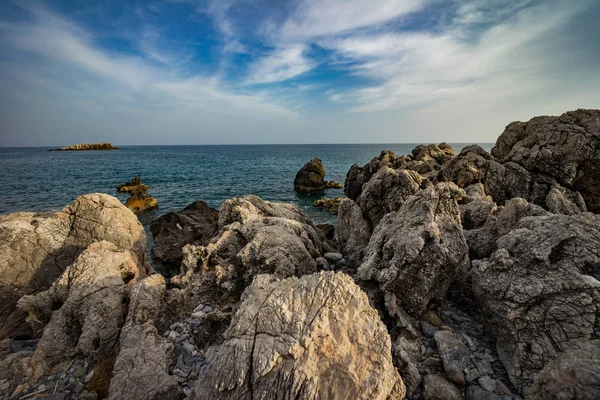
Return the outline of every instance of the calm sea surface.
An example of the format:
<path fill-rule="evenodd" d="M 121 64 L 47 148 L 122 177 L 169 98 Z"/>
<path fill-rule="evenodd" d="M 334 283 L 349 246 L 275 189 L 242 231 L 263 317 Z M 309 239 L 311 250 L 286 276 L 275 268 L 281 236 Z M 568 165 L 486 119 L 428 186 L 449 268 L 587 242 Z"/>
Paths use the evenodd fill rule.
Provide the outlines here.
<path fill-rule="evenodd" d="M 46 148 L 0 148 L 0 214 L 22 211 L 44 211 L 63 208 L 80 195 L 93 192 L 101 192 L 114 195 L 124 202 L 127 196 L 116 191 L 114 186 L 141 175 L 143 183 L 150 185 L 149 195 L 157 198 L 161 208 L 140 215 L 141 222 L 146 226 L 154 219 L 167 212 L 181 209 L 195 200 L 205 200 L 210 206 L 218 208 L 225 199 L 251 193 L 267 200 L 294 203 L 300 206 L 317 223 L 334 222 L 336 218 L 312 206 L 314 200 L 323 197 L 336 197 L 344 195 L 341 189 L 331 190 L 315 195 L 301 195 L 294 192 L 293 183 L 296 172 L 310 159 L 320 155 L 326 170 L 326 179 L 343 183 L 347 171 L 354 163 L 365 164 L 383 150 L 391 150 L 398 154 L 410 154 L 414 144 L 358 144 L 354 145 L 239 145 L 217 146 L 128 146 L 115 151 L 50 152 Z M 466 144 L 452 144 L 457 153 Z M 489 152 L 493 144 L 481 144 Z"/>

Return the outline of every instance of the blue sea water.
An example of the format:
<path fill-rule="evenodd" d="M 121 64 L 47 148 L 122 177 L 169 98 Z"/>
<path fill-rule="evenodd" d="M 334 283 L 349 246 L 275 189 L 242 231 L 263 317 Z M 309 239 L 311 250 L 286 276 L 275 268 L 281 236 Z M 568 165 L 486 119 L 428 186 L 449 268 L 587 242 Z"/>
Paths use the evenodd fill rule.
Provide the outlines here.
<path fill-rule="evenodd" d="M 348 169 L 355 163 L 363 165 L 384 150 L 391 150 L 398 154 L 409 154 L 416 144 L 323 144 L 317 145 L 234 145 L 212 146 L 125 146 L 115 151 L 51 152 L 46 148 L 0 148 L 0 214 L 22 211 L 42 211 L 61 209 L 82 194 L 100 192 L 114 195 L 124 202 L 128 195 L 116 192 L 115 186 L 138 176 L 150 187 L 148 194 L 158 199 L 160 208 L 139 215 L 141 222 L 147 227 L 150 221 L 167 212 L 178 210 L 197 200 L 205 200 L 210 206 L 218 208 L 224 200 L 246 194 L 253 194 L 270 201 L 296 203 L 317 223 L 335 222 L 335 217 L 311 205 L 318 198 L 343 196 L 343 189 L 330 189 L 323 193 L 308 195 L 296 194 L 293 189 L 293 182 L 296 172 L 308 161 L 317 156 L 321 156 L 326 172 L 326 179 L 343 183 Z M 465 144 L 452 144 L 457 153 Z M 481 144 L 488 152 L 493 144 Z"/>

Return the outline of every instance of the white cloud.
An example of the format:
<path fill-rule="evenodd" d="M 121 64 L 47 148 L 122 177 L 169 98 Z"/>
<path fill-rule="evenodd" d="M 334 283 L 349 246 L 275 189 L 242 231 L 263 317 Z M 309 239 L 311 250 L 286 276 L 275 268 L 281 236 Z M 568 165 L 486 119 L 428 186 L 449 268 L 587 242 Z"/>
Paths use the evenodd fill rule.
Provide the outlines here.
<path fill-rule="evenodd" d="M 307 46 L 302 44 L 297 44 L 275 50 L 274 52 L 265 57 L 260 59 L 250 67 L 250 72 L 247 83 L 251 84 L 262 83 L 269 83 L 287 80 L 302 74 L 313 68 L 317 64 L 305 56 L 307 50 Z"/>

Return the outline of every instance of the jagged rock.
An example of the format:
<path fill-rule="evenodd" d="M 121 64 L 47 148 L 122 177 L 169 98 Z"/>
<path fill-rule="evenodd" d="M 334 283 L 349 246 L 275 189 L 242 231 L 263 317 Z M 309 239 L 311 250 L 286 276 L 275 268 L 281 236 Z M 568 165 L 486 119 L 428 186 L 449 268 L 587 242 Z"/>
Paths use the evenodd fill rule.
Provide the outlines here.
<path fill-rule="evenodd" d="M 423 384 L 423 400 L 461 400 L 462 398 L 460 391 L 450 382 L 440 375 L 436 374 L 429 374 L 424 377 Z"/>
<path fill-rule="evenodd" d="M 441 303 L 451 282 L 460 278 L 469 268 L 468 249 L 461 226 L 459 209 L 456 200 L 465 193 L 452 183 L 440 183 L 434 187 L 430 186 L 407 199 L 399 210 L 387 214 L 376 227 L 367 246 L 362 263 L 357 272 L 357 280 L 377 282 L 383 291 L 395 294 L 404 309 L 411 315 L 417 319 L 430 303 Z"/>
<path fill-rule="evenodd" d="M 377 225 L 384 215 L 393 211 L 397 211 L 400 207 L 410 196 L 416 194 L 423 186 L 430 183 L 416 172 L 405 170 L 394 170 L 384 165 L 372 176 L 370 180 L 363 185 L 361 193 L 356 200 L 364 215 L 370 220 L 373 227 Z"/>
<path fill-rule="evenodd" d="M 116 345 L 127 312 L 128 286 L 133 284 L 137 278 L 145 276 L 145 270 L 135 253 L 118 248 L 114 243 L 102 241 L 90 245 L 48 290 L 34 295 L 25 295 L 19 301 L 17 305 L 30 314 L 28 319 L 49 321 L 32 358 L 31 364 L 35 370 L 34 377 L 39 378 L 51 367 L 62 361 L 70 359 L 79 354 L 90 359 L 97 360 L 111 355 Z"/>
<path fill-rule="evenodd" d="M 15 308 L 17 300 L 23 295 L 46 290 L 80 254 L 91 243 L 104 240 L 113 243 L 121 249 L 133 251 L 140 261 L 144 263 L 146 250 L 146 236 L 143 228 L 133 213 L 121 204 L 117 198 L 103 194 L 90 194 L 80 197 L 60 212 L 39 213 L 18 213 L 0 216 L 0 301 L 0 319 L 2 323 L 0 338 L 19 335 L 35 335 L 24 322 L 25 314 Z M 36 331 L 41 334 L 42 325 Z"/>
<path fill-rule="evenodd" d="M 337 214 L 338 212 L 339 207 L 340 203 L 343 199 L 343 197 L 338 197 L 336 198 L 327 198 L 316 200 L 312 203 L 314 207 L 326 209 L 330 214 Z"/>
<path fill-rule="evenodd" d="M 578 214 L 587 210 L 584 200 L 580 193 L 571 191 L 560 186 L 554 186 L 547 195 L 546 200 L 546 207 L 551 213 L 558 214 L 571 215 Z"/>
<path fill-rule="evenodd" d="M 112 379 L 110 384 L 109 399 L 113 400 L 124 399 L 158 399 L 177 398 L 181 392 L 174 376 L 170 375 L 168 369 L 172 361 L 173 345 L 166 339 L 161 336 L 159 329 L 164 329 L 163 314 L 168 305 L 164 300 L 168 297 L 163 276 L 155 274 L 139 282 L 133 287 L 128 315 L 119 340 L 119 352 L 114 366 Z"/>
<path fill-rule="evenodd" d="M 361 209 L 351 198 L 345 198 L 340 204 L 338 215 L 338 239 L 341 251 L 346 257 L 350 266 L 353 268 L 359 266 L 362 260 L 364 251 L 369 241 L 372 231 L 372 223 L 366 218 L 365 218 Z"/>
<path fill-rule="evenodd" d="M 245 196 L 241 198 L 230 199 L 224 202 L 219 213 L 219 233 L 207 246 L 187 245 L 183 251 L 182 273 L 173 279 L 173 283 L 180 285 L 192 281 L 201 281 L 205 291 L 214 293 L 215 299 L 230 298 L 236 302 L 244 288 L 250 284 L 254 275 L 267 273 L 282 277 L 299 276 L 317 272 L 316 259 L 323 256 L 325 238 L 323 234 L 298 207 L 287 204 L 267 202 L 255 196 Z"/>
<path fill-rule="evenodd" d="M 225 343 L 208 351 L 206 369 L 202 371 L 194 390 L 194 398 L 229 399 L 260 399 L 292 398 L 301 399 L 324 398 L 379 399 L 401 399 L 404 395 L 404 386 L 392 363 L 390 338 L 378 314 L 370 305 L 366 296 L 348 275 L 329 272 L 278 281 L 268 276 L 259 276 L 245 292 L 243 301 L 225 335 Z"/>
<path fill-rule="evenodd" d="M 532 400 L 594 400 L 600 398 L 600 341 L 595 340 L 582 344 L 581 348 L 570 350 L 560 354 L 556 360 L 549 362 L 535 378 L 531 394 L 527 399 Z"/>
<path fill-rule="evenodd" d="M 319 156 L 304 165 L 298 172 L 294 181 L 294 190 L 304 192 L 319 191 L 328 188 L 342 188 L 341 184 L 330 181 L 324 181 L 325 171 Z"/>
<path fill-rule="evenodd" d="M 572 216 L 554 215 L 523 218 L 511 231 L 497 240 L 498 249 L 489 259 L 474 261 L 472 270 L 473 288 L 479 302 L 498 328 L 497 352 L 514 386 L 525 395 L 529 392 L 535 376 L 549 362 L 559 356 L 560 352 L 578 348 L 583 343 L 598 336 L 600 315 L 600 294 L 593 283 L 600 277 L 600 220 L 593 214 L 586 213 Z"/>
<path fill-rule="evenodd" d="M 142 177 L 134 177 L 136 178 L 132 178 L 132 180 L 127 182 L 123 184 L 120 184 L 116 186 L 117 191 L 127 193 L 132 193 L 137 187 L 142 185 L 141 178 Z"/>
<path fill-rule="evenodd" d="M 175 266 L 179 266 L 182 260 L 182 248 L 187 244 L 192 243 L 202 245 L 207 245 L 217 231 L 219 211 L 209 207 L 205 201 L 197 201 L 189 205 L 179 212 L 174 212 L 168 213 L 151 222 L 150 227 L 155 245 L 152 249 L 152 257 L 153 261 Z"/>
<path fill-rule="evenodd" d="M 543 116 L 534 118 L 527 122 L 514 122 L 508 125 L 498 139 L 490 154 L 504 162 L 515 162 L 530 171 L 538 171 L 554 178 L 563 186 L 569 189 L 580 192 L 589 210 L 596 213 L 600 211 L 600 110 L 578 110 L 568 112 L 556 117 Z"/>
<path fill-rule="evenodd" d="M 391 151 L 381 151 L 381 154 L 362 167 L 355 164 L 351 167 L 347 174 L 344 187 L 345 194 L 352 200 L 356 200 L 362 191 L 363 184 L 367 183 L 378 170 L 384 166 L 387 166 L 393 169 L 399 169 L 405 166 L 406 163 L 412 159 L 407 156 L 398 156 Z"/>
<path fill-rule="evenodd" d="M 154 198 L 147 195 L 148 187 L 147 185 L 140 185 L 135 187 L 125 202 L 125 206 L 134 212 L 140 212 L 158 207 L 158 201 Z"/>

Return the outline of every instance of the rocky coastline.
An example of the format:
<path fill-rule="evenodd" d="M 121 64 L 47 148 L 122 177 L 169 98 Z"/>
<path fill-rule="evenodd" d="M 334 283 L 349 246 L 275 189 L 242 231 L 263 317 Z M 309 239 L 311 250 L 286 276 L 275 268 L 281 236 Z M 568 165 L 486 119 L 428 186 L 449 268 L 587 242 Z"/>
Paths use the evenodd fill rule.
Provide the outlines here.
<path fill-rule="evenodd" d="M 97 143 L 93 143 L 73 144 L 75 145 L 61 147 L 57 149 L 52 149 L 49 151 L 80 151 L 103 150 L 119 150 L 119 148 L 112 146 L 110 143 L 101 142 Z"/>
<path fill-rule="evenodd" d="M 168 277 L 155 273 L 146 257 L 146 235 L 134 212 L 107 194 L 86 194 L 59 212 L 0 215 L 0 398 L 18 399 L 41 397 L 56 399 L 338 399 L 425 400 L 600 399 L 600 110 L 575 110 L 556 117 L 539 117 L 507 125 L 490 153 L 475 144 L 456 152 L 447 144 L 417 146 L 409 156 L 384 151 L 364 166 L 353 165 L 347 173 L 336 225 L 316 225 L 295 205 L 269 202 L 252 195 L 226 200 L 218 211 L 199 200 L 179 212 L 166 214 L 152 223 L 153 259 L 176 270 Z M 327 187 L 321 161 L 316 158 L 302 168 L 293 184 L 299 190 Z"/>

